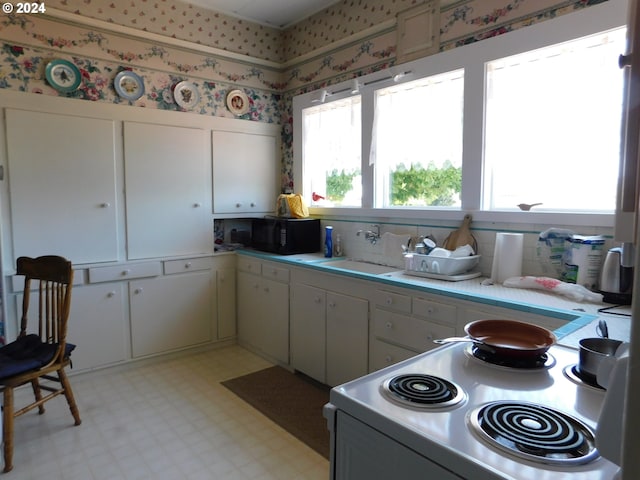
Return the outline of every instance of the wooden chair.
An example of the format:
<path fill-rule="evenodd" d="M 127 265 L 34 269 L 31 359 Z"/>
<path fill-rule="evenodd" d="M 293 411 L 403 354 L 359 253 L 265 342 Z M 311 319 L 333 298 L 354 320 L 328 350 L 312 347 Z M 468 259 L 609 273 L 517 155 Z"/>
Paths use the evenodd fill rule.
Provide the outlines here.
<path fill-rule="evenodd" d="M 69 315 L 73 275 L 71 262 L 60 256 L 42 256 L 37 258 L 21 257 L 17 259 L 17 274 L 25 277 L 24 292 L 20 330 L 17 340 L 0 348 L 0 389 L 3 393 L 4 472 L 12 471 L 14 423 L 15 418 L 37 407 L 40 414 L 44 413 L 44 403 L 61 394 L 65 395 L 76 425 L 80 425 L 81 421 L 69 381 L 64 370 L 70 363 L 70 353 L 76 346 L 66 342 L 67 324 Z M 14 388 L 31 382 L 35 400 L 17 411 L 14 407 Z M 32 295 L 38 297 L 32 303 L 39 308 L 32 313 L 29 308 Z M 29 313 L 34 317 L 31 325 L 29 321 Z M 42 390 L 49 392 L 46 396 L 42 396 Z M 41 384 L 40 379 L 49 381 Z"/>

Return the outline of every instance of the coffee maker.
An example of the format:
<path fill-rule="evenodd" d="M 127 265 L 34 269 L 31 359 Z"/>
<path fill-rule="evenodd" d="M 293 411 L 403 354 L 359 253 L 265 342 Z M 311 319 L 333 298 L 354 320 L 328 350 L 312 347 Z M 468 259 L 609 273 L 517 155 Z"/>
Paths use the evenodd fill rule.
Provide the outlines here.
<path fill-rule="evenodd" d="M 601 272 L 599 289 L 603 296 L 603 302 L 620 305 L 630 305 L 632 300 L 632 293 L 634 270 L 633 266 L 624 266 L 622 248 L 616 247 L 610 249 L 607 253 Z"/>

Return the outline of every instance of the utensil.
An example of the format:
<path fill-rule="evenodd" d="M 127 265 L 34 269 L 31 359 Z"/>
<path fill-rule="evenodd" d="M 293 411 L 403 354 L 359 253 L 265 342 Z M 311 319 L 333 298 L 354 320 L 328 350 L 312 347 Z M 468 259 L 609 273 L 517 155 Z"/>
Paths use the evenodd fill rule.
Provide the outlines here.
<path fill-rule="evenodd" d="M 449 250 L 453 251 L 457 248 L 468 244 L 472 246 L 475 253 L 477 254 L 477 242 L 470 231 L 470 225 L 472 218 L 470 214 L 466 214 L 463 219 L 463 222 L 460 228 L 450 233 L 443 243 L 443 247 Z"/>
<path fill-rule="evenodd" d="M 600 319 L 598 325 L 596 328 L 597 333 L 603 338 L 607 338 L 609 337 L 608 328 L 606 321 L 602 319 Z"/>
<path fill-rule="evenodd" d="M 619 340 L 595 337 L 593 338 L 584 338 L 579 341 L 579 361 L 578 368 L 581 376 L 590 382 L 598 384 L 597 379 L 598 368 L 605 358 L 614 354 L 618 348 L 623 342 Z"/>
<path fill-rule="evenodd" d="M 495 354 L 509 358 L 536 358 L 545 353 L 556 341 L 556 336 L 550 331 L 542 327 L 524 322 L 512 320 L 490 319 L 471 322 L 464 327 L 468 336 L 495 350 Z"/>

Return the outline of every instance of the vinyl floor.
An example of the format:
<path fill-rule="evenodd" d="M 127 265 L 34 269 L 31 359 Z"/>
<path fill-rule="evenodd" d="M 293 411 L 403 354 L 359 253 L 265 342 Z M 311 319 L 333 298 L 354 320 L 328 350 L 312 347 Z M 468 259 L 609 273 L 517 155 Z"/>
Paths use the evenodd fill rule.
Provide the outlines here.
<path fill-rule="evenodd" d="M 37 409 L 16 419 L 14 470 L 0 476 L 0 480 L 46 479 L 51 480 L 165 480 L 246 480 L 329 479 L 328 461 L 223 387 L 219 382 L 268 367 L 270 363 L 237 345 L 207 351 L 140 363 L 72 376 L 71 381 L 83 423 L 76 427 L 63 397 L 47 402 L 45 415 L 38 415 Z M 16 406 L 23 395 L 31 395 L 31 389 L 23 387 L 16 394 Z"/>

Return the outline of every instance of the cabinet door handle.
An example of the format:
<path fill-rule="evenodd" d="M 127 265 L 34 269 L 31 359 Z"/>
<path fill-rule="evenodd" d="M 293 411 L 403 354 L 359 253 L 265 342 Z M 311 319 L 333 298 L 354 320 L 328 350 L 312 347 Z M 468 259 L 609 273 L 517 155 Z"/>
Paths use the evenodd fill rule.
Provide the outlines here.
<path fill-rule="evenodd" d="M 393 323 L 391 322 L 386 322 L 385 327 L 388 329 L 392 329 L 393 327 Z"/>
<path fill-rule="evenodd" d="M 192 263 L 190 262 L 186 262 L 184 267 L 186 268 L 184 269 L 189 269 L 192 265 Z"/>
<path fill-rule="evenodd" d="M 235 206 L 237 207 L 235 208 L 239 208 L 243 205 L 242 204 L 238 202 L 238 204 L 237 202 Z"/>
<path fill-rule="evenodd" d="M 393 301 L 391 297 L 389 297 L 387 298 L 385 303 L 388 305 L 392 305 L 393 303 Z"/>
<path fill-rule="evenodd" d="M 434 313 L 435 313 L 435 308 L 433 307 L 428 307 L 426 311 L 430 315 Z"/>
<path fill-rule="evenodd" d="M 115 291 L 111 291 L 107 293 L 107 297 L 110 298 L 114 297 L 116 294 L 116 292 Z"/>
<path fill-rule="evenodd" d="M 129 275 L 130 271 L 130 269 L 126 269 L 121 272 L 122 277 L 123 276 L 125 276 Z"/>
<path fill-rule="evenodd" d="M 142 293 L 143 291 L 144 290 L 140 287 L 139 287 L 134 290 L 134 294 L 138 295 Z"/>
<path fill-rule="evenodd" d="M 101 203 L 100 206 L 102 208 L 108 208 L 110 207 L 110 203 L 108 202 L 103 202 L 105 203 Z"/>
<path fill-rule="evenodd" d="M 197 202 L 193 204 L 194 209 L 195 208 L 197 208 L 201 207 L 202 204 L 199 202 Z"/>
<path fill-rule="evenodd" d="M 335 308 L 336 306 L 336 302 L 333 301 L 328 304 L 330 306 L 328 307 Z"/>
<path fill-rule="evenodd" d="M 318 295 L 317 297 L 315 297 L 314 301 L 316 304 L 320 304 L 321 303 L 321 299 Z"/>
<path fill-rule="evenodd" d="M 251 202 L 250 205 L 252 208 L 255 207 L 256 207 L 256 203 L 255 202 Z"/>
<path fill-rule="evenodd" d="M 264 289 L 263 289 L 265 293 L 269 293 L 270 289 L 269 291 L 269 287 L 264 287 Z"/>

